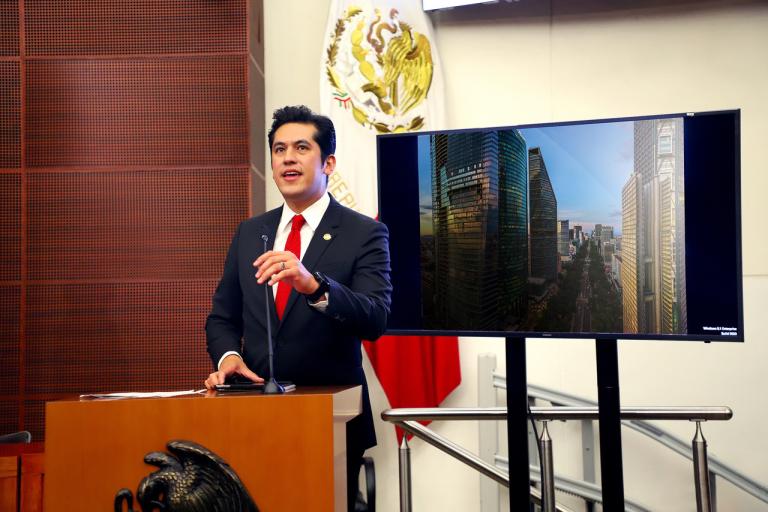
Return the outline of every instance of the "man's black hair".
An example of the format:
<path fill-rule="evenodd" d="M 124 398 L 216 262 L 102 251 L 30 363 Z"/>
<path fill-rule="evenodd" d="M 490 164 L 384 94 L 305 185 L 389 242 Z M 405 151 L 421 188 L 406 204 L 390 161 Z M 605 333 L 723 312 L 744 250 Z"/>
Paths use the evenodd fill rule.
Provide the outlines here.
<path fill-rule="evenodd" d="M 335 153 L 336 145 L 336 138 L 334 125 L 330 118 L 315 113 L 306 106 L 302 105 L 297 106 L 288 106 L 275 110 L 273 114 L 273 121 L 268 136 L 270 152 L 274 141 L 274 136 L 277 130 L 283 125 L 289 123 L 296 123 L 311 124 L 315 126 L 316 130 L 313 138 L 318 144 L 321 150 L 321 157 L 323 164 L 328 156 Z"/>

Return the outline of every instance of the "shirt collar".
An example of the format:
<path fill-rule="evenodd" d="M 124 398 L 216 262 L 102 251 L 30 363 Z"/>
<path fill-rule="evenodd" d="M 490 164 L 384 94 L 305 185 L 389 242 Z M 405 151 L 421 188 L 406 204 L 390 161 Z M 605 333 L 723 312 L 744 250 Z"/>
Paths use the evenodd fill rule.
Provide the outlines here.
<path fill-rule="evenodd" d="M 317 229 L 330 203 L 330 197 L 328 193 L 324 193 L 317 201 L 304 210 L 301 214 L 304 218 L 306 224 L 310 227 L 313 232 Z M 280 221 L 278 225 L 278 233 L 287 229 L 293 218 L 297 213 L 293 212 L 284 202 Z"/>

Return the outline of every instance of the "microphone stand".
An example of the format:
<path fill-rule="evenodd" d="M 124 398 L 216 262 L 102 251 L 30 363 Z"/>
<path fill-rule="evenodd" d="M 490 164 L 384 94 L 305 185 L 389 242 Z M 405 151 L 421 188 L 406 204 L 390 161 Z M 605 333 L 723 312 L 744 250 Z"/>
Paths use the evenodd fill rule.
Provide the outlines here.
<path fill-rule="evenodd" d="M 284 387 L 279 384 L 274 377 L 274 362 L 273 343 L 271 329 L 271 314 L 269 306 L 269 293 L 271 293 L 270 287 L 265 282 L 264 286 L 265 296 L 265 308 L 268 344 L 268 360 L 270 377 L 265 383 L 263 390 L 263 394 L 281 394 L 285 393 Z M 268 236 L 264 234 L 261 237 L 264 243 L 264 252 L 267 252 L 267 248 Z"/>

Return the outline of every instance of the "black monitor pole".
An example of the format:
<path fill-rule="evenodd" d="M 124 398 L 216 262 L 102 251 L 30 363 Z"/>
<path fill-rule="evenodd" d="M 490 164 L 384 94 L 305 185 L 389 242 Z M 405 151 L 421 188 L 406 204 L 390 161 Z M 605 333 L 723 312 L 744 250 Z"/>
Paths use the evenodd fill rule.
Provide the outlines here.
<path fill-rule="evenodd" d="M 507 386 L 506 394 L 507 400 L 507 424 L 509 472 L 509 501 L 510 511 L 530 511 L 530 481 L 528 443 L 528 404 L 526 358 L 526 338 L 507 337 L 505 347 Z"/>
<path fill-rule="evenodd" d="M 601 474 L 603 501 L 603 511 L 624 511 L 624 499 L 621 433 L 619 381 L 617 339 L 609 340 L 596 340 L 596 352 L 598 396 Z"/>
<path fill-rule="evenodd" d="M 624 511 L 623 465 L 622 458 L 618 359 L 617 340 L 596 340 L 596 356 L 598 389 L 601 475 L 603 498 L 603 511 Z M 507 337 L 505 347 L 507 382 L 507 409 L 508 415 L 507 430 L 509 453 L 509 501 L 510 511 L 521 511 L 530 510 L 530 481 L 528 443 L 528 404 L 526 358 L 526 338 Z"/>

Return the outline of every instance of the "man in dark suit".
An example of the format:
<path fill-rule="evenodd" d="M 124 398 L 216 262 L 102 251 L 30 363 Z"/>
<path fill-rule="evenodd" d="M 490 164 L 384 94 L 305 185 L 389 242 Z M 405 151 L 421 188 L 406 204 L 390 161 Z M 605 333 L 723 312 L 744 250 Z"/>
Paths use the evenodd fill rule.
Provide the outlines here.
<path fill-rule="evenodd" d="M 327 193 L 327 181 L 335 166 L 335 131 L 331 120 L 301 106 L 280 108 L 274 114 L 269 136 L 273 178 L 285 201 L 283 206 L 243 222 L 238 227 L 227 255 L 223 275 L 212 300 L 212 310 L 206 322 L 207 347 L 216 369 L 204 382 L 209 389 L 235 374 L 259 383 L 269 376 L 264 286 L 271 286 L 268 300 L 274 339 L 274 377 L 301 385 L 337 385 L 358 384 L 363 386 L 363 413 L 347 424 L 348 506 L 353 511 L 357 488 L 357 477 L 364 450 L 376 443 L 367 385 L 362 367 L 361 339 L 376 340 L 385 330 L 391 295 L 388 231 L 384 225 L 339 204 Z M 268 251 L 264 251 L 264 235 L 268 239 Z"/>

